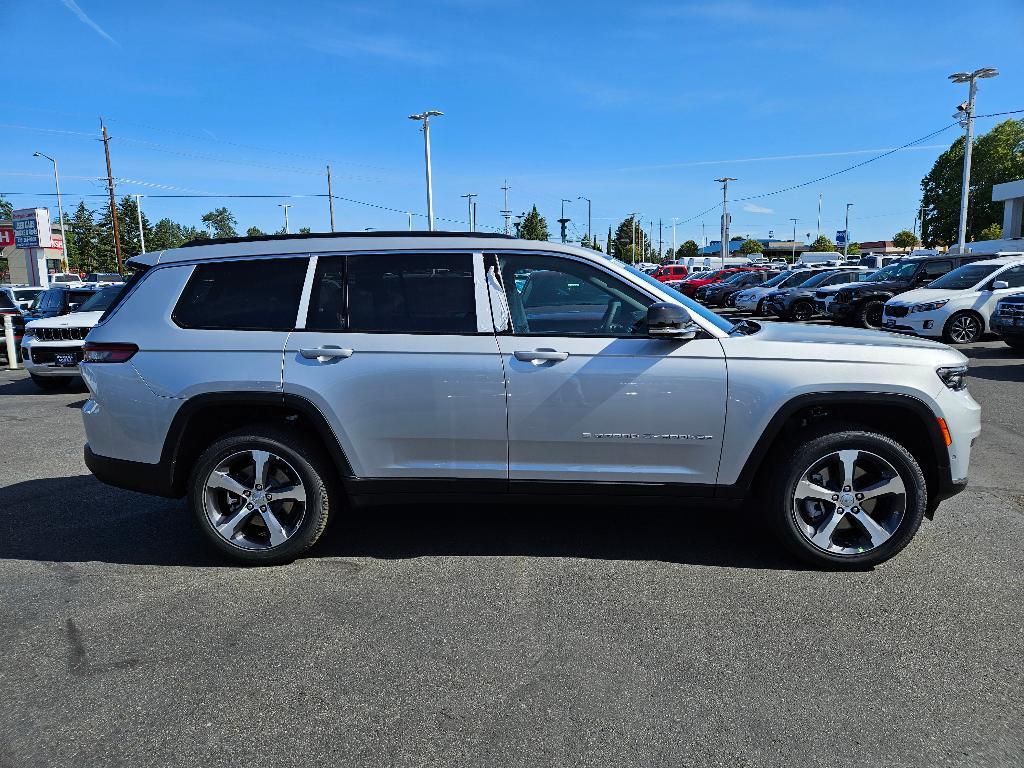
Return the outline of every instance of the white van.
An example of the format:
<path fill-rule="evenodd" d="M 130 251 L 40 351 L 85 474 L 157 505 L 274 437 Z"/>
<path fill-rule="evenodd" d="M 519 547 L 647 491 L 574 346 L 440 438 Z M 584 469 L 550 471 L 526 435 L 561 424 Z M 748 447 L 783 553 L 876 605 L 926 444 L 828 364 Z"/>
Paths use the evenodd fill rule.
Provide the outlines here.
<path fill-rule="evenodd" d="M 842 263 L 844 260 L 843 254 L 836 252 L 804 252 L 797 259 L 797 264 L 820 264 L 826 262 Z"/>

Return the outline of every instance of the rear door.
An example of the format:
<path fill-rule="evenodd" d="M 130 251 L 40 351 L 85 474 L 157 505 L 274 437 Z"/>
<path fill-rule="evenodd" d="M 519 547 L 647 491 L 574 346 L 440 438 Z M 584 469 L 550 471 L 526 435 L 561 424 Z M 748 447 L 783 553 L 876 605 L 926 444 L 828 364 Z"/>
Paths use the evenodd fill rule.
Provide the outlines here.
<path fill-rule="evenodd" d="M 284 391 L 310 399 L 326 416 L 343 447 L 356 476 L 363 478 L 475 478 L 507 481 L 507 440 L 504 381 L 483 278 L 481 254 L 424 252 L 395 254 L 373 253 L 315 257 L 303 299 L 308 307 L 285 348 Z"/>
<path fill-rule="evenodd" d="M 645 331 L 646 308 L 656 300 L 617 275 L 592 263 L 568 255 L 502 254 L 488 257 L 489 287 L 498 286 L 491 299 L 508 388 L 509 473 L 513 488 L 532 481 L 686 484 L 695 495 L 707 493 L 717 477 L 726 409 L 726 369 L 723 349 L 718 339 L 706 337 L 683 342 L 647 338 Z"/>

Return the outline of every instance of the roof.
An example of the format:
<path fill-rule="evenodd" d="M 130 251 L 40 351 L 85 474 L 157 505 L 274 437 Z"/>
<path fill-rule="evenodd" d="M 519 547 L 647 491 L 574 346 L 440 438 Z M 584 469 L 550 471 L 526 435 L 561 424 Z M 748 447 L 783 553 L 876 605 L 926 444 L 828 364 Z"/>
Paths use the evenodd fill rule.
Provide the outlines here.
<path fill-rule="evenodd" d="M 356 251 L 435 251 L 447 249 L 463 251 L 492 251 L 499 242 L 503 249 L 526 250 L 556 250 L 597 258 L 607 258 L 605 254 L 575 245 L 532 240 L 523 240 L 499 234 L 468 232 L 403 232 L 316 233 L 312 234 L 282 235 L 195 241 L 176 249 L 141 254 L 128 260 L 128 264 L 150 266 L 175 262 L 254 256 L 337 253 Z"/>

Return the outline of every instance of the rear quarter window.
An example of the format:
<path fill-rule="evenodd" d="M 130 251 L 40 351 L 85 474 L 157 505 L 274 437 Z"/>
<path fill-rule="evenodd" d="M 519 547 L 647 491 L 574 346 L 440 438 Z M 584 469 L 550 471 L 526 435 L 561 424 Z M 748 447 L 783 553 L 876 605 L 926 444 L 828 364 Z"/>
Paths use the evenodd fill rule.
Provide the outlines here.
<path fill-rule="evenodd" d="M 260 330 L 285 331 L 294 329 L 308 262 L 308 258 L 281 258 L 277 259 L 249 259 L 196 265 L 172 313 L 173 321 L 182 328 L 224 330 Z"/>

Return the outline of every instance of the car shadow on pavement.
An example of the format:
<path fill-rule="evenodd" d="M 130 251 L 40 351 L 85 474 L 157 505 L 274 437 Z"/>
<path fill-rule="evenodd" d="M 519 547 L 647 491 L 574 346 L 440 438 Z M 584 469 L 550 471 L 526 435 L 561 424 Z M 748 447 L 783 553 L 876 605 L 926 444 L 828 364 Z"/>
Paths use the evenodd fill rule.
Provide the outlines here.
<path fill-rule="evenodd" d="M 6 382 L 0 385 L 0 395 L 58 396 L 56 395 L 80 393 L 89 391 L 81 381 L 74 382 L 65 387 L 55 390 L 44 390 L 39 387 L 29 378 L 25 377 Z"/>
<path fill-rule="evenodd" d="M 968 379 L 983 379 L 993 381 L 1016 382 L 1024 382 L 1024 365 L 1018 363 L 1014 365 L 998 366 L 989 365 L 981 366 L 970 366 Z"/>
<path fill-rule="evenodd" d="M 743 511 L 699 508 L 679 509 L 663 506 L 597 509 L 592 507 L 498 504 L 420 505 L 366 508 L 339 516 L 305 558 L 362 557 L 397 559 L 436 556 L 520 556 L 652 561 L 714 566 L 798 570 L 802 566 L 783 552 L 763 527 Z M 183 500 L 164 499 L 111 488 L 87 475 L 31 480 L 0 488 L 0 558 L 60 562 L 95 561 L 136 565 L 203 567 L 234 566 L 204 540 Z"/>

